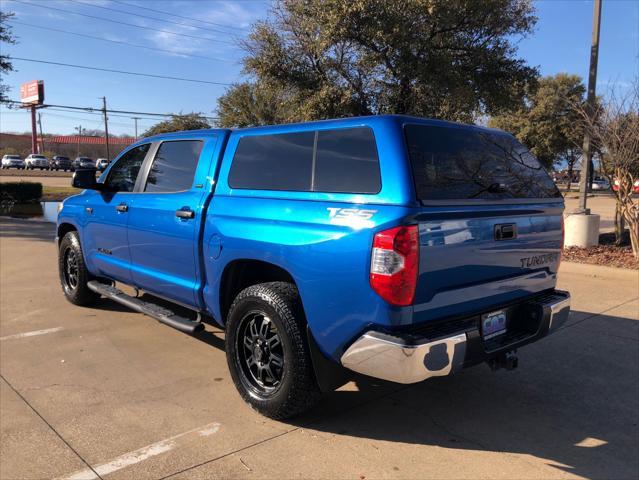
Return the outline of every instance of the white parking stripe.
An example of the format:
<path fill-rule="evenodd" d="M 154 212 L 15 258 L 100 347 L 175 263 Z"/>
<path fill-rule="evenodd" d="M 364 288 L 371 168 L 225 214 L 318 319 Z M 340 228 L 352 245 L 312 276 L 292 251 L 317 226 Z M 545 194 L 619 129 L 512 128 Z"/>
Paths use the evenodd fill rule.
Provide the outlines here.
<path fill-rule="evenodd" d="M 0 337 L 0 341 L 23 338 L 27 337 L 43 335 L 59 331 L 64 329 L 61 327 L 57 327 L 53 328 L 46 329 L 33 331 L 22 333 Z"/>
<path fill-rule="evenodd" d="M 214 435 L 220 428 L 220 423 L 212 423 L 203 427 L 188 431 L 168 438 L 125 454 L 107 463 L 96 466 L 93 470 L 88 468 L 80 471 L 75 472 L 63 478 L 63 480 L 90 480 L 98 478 L 94 471 L 102 477 L 109 474 L 124 468 L 138 463 L 150 458 L 172 450 L 187 439 L 198 436 L 203 437 Z"/>
<path fill-rule="evenodd" d="M 34 310 L 18 316 L 8 321 L 11 322 L 16 322 L 37 314 L 44 312 L 49 310 L 42 308 L 44 309 L 40 309 Z"/>

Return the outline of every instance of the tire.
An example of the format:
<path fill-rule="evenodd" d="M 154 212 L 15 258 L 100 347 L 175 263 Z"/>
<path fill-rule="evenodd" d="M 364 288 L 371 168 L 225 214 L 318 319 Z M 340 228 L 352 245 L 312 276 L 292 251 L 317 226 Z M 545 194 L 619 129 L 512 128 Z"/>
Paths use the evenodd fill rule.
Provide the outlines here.
<path fill-rule="evenodd" d="M 88 288 L 87 282 L 93 279 L 86 267 L 83 256 L 78 234 L 75 230 L 66 234 L 60 243 L 58 258 L 59 276 L 63 292 L 68 301 L 76 305 L 83 306 L 89 305 L 96 301 L 100 296 Z"/>
<path fill-rule="evenodd" d="M 227 361 L 233 382 L 243 399 L 253 408 L 265 416 L 276 419 L 285 419 L 295 416 L 312 408 L 319 402 L 321 395 L 314 373 L 306 335 L 306 323 L 298 291 L 294 285 L 284 282 L 272 282 L 251 286 L 240 292 L 231 306 L 227 319 L 225 344 Z M 281 360 L 281 368 L 276 360 L 279 356 Z"/>

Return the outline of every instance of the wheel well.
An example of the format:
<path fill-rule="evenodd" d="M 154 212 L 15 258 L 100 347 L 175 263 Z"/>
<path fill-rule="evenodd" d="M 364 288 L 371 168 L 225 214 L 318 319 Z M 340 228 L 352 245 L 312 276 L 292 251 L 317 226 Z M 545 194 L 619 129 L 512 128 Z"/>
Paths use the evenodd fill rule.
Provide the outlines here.
<path fill-rule="evenodd" d="M 248 287 L 256 284 L 275 281 L 282 281 L 291 283 L 295 285 L 293 277 L 284 269 L 276 265 L 267 262 L 256 260 L 236 260 L 231 262 L 226 266 L 222 276 L 220 287 L 220 309 L 222 317 L 222 321 L 225 321 L 229 309 L 233 301 L 239 292 Z"/>
<path fill-rule="evenodd" d="M 62 239 L 68 232 L 73 231 L 77 231 L 76 227 L 71 224 L 67 223 L 62 223 L 58 228 L 57 233 L 58 241 L 59 243 Z"/>

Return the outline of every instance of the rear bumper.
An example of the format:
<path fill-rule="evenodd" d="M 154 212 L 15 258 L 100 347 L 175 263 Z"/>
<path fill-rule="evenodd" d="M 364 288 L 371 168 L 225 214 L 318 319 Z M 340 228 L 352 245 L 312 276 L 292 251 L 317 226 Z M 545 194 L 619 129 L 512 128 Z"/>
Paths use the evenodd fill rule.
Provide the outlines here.
<path fill-rule="evenodd" d="M 513 318 L 509 321 L 508 330 L 504 335 L 484 342 L 480 332 L 480 314 L 466 318 L 442 323 L 430 331 L 425 333 L 411 332 L 395 335 L 371 330 L 364 333 L 348 348 L 341 358 L 342 365 L 350 370 L 377 378 L 405 384 L 418 382 L 432 377 L 449 375 L 463 368 L 489 360 L 502 353 L 535 341 L 555 331 L 563 325 L 568 317 L 570 309 L 570 293 L 556 290 L 542 296 L 508 307 L 513 313 Z"/>

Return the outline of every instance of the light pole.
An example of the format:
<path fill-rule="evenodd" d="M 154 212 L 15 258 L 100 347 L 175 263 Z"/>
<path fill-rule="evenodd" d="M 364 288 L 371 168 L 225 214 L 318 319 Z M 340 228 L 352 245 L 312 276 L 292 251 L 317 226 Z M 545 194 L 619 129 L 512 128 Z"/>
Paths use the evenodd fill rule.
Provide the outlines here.
<path fill-rule="evenodd" d="M 77 127 L 74 129 L 78 131 L 77 154 L 77 157 L 81 156 L 80 155 L 80 144 L 82 133 L 82 126 L 80 125 Z"/>
<path fill-rule="evenodd" d="M 564 246 L 590 247 L 599 244 L 599 237 L 600 215 L 591 214 L 587 206 L 587 196 L 590 182 L 591 160 L 591 140 L 588 130 L 585 129 L 582 153 L 579 204 L 577 209 L 565 219 L 565 231 Z M 589 116 L 593 115 L 595 107 L 596 98 L 595 89 L 596 85 L 601 16 L 602 0 L 594 0 L 593 24 L 589 74 L 586 109 Z"/>
<path fill-rule="evenodd" d="M 132 117 L 133 121 L 134 119 L 135 131 L 135 139 L 137 142 L 138 136 L 138 119 L 139 121 L 140 117 Z"/>
<path fill-rule="evenodd" d="M 590 117 L 594 113 L 596 97 L 596 85 L 600 32 L 601 10 L 601 0 L 595 0 L 594 2 L 592 38 L 589 75 L 586 106 L 587 113 Z M 582 153 L 582 165 L 580 183 L 579 207 L 575 213 L 589 214 L 590 210 L 587 207 L 587 194 L 590 186 L 591 160 L 592 156 L 591 147 L 591 139 L 587 128 L 585 129 Z"/>

